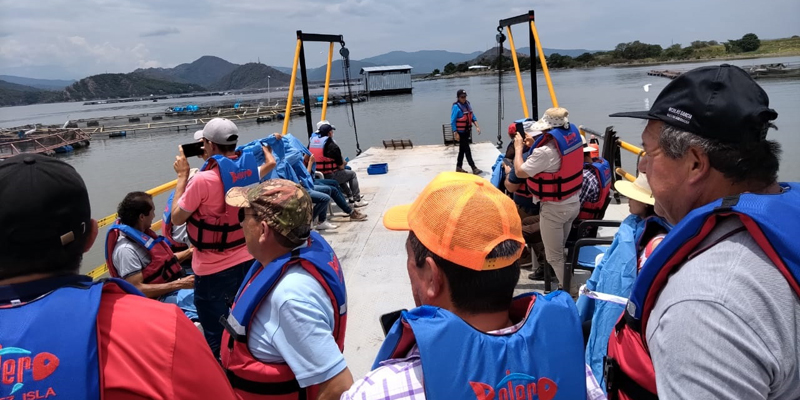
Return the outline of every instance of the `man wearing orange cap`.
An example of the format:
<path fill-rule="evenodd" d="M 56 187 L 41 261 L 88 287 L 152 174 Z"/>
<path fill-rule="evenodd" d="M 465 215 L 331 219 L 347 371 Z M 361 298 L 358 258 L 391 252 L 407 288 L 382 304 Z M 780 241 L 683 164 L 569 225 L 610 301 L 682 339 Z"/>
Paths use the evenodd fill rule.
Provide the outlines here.
<path fill-rule="evenodd" d="M 384 225 L 391 230 L 410 231 L 406 240 L 407 266 L 413 295 L 417 308 L 401 312 L 388 334 L 371 372 L 363 379 L 356 382 L 341 399 L 479 399 L 512 398 L 521 399 L 586 398 L 586 386 L 584 374 L 582 335 L 575 306 L 568 294 L 559 291 L 547 297 L 535 292 L 512 299 L 520 273 L 518 261 L 523 245 L 521 223 L 513 201 L 481 177 L 455 172 L 445 172 L 438 175 L 412 204 L 392 208 L 384 215 Z"/>

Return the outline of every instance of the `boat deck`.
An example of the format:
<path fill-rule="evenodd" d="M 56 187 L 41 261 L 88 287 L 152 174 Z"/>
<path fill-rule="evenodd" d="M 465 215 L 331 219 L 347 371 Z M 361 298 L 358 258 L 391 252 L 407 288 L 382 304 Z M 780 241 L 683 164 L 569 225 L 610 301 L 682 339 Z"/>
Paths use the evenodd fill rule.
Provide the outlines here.
<path fill-rule="evenodd" d="M 335 250 L 342 264 L 348 290 L 348 321 L 345 356 L 349 367 L 356 379 L 363 376 L 370 368 L 384 337 L 379 321 L 381 315 L 395 310 L 414 307 L 406 266 L 405 241 L 408 233 L 387 230 L 382 223 L 383 214 L 391 207 L 412 202 L 427 184 L 440 172 L 454 170 L 458 151 L 457 147 L 437 145 L 433 146 L 416 146 L 412 149 L 389 149 L 371 148 L 349 163 L 350 167 L 357 172 L 362 195 L 370 204 L 360 210 L 369 216 L 368 220 L 361 222 L 346 222 L 350 218 L 338 216 L 329 219 L 339 228 L 322 233 Z M 472 144 L 472 153 L 477 166 L 484 170 L 483 176 L 488 179 L 490 175 L 490 169 L 500 152 L 490 143 Z M 518 293 L 541 290 L 544 284 L 527 279 L 529 270 L 523 270 L 517 289 Z M 628 215 L 627 204 L 616 204 L 613 200 L 605 216 L 609 220 L 621 220 Z M 388 173 L 383 175 L 367 175 L 367 166 L 375 163 L 388 163 Z M 589 274 L 575 275 L 580 282 L 587 278 Z"/>

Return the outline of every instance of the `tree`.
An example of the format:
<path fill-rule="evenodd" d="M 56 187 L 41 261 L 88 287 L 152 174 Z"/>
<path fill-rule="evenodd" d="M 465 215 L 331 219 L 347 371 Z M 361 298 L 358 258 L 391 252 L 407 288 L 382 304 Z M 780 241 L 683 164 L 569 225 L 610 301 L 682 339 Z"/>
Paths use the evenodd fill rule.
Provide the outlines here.
<path fill-rule="evenodd" d="M 444 66 L 444 73 L 447 74 L 451 74 L 455 72 L 456 70 L 456 66 L 451 62 Z"/>
<path fill-rule="evenodd" d="M 468 65 L 465 61 L 464 63 L 460 63 L 456 68 L 456 71 L 459 72 L 467 72 L 468 70 Z"/>
<path fill-rule="evenodd" d="M 662 47 L 659 45 L 653 45 L 637 41 L 627 43 L 621 43 L 616 46 L 614 52 L 613 51 L 615 57 L 630 60 L 659 57 L 662 51 Z"/>
<path fill-rule="evenodd" d="M 563 56 L 558 53 L 553 53 L 547 58 L 548 66 L 552 68 L 570 68 L 574 67 L 574 59 L 569 56 Z"/>
<path fill-rule="evenodd" d="M 663 51 L 662 56 L 663 59 L 676 59 L 682 56 L 682 48 L 681 44 L 674 44 L 669 47 Z M 686 49 L 692 50 L 692 48 L 690 47 Z M 694 47 L 694 41 L 693 44 Z"/>
<path fill-rule="evenodd" d="M 436 75 L 440 74 L 440 70 L 437 68 L 438 69 L 435 69 L 432 71 L 432 75 Z"/>
<path fill-rule="evenodd" d="M 745 52 L 749 52 L 757 50 L 760 46 L 761 42 L 757 35 L 753 33 L 748 33 L 743 36 L 739 41 L 739 47 Z"/>
<path fill-rule="evenodd" d="M 575 56 L 575 61 L 585 64 L 587 64 L 595 60 L 595 56 L 592 53 L 586 52 L 582 54 L 576 57 Z"/>

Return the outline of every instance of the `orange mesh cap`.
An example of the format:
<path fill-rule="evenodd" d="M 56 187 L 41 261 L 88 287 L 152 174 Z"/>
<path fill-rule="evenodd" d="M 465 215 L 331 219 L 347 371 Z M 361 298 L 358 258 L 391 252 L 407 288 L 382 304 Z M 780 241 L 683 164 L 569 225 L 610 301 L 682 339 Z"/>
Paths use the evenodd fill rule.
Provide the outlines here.
<path fill-rule="evenodd" d="M 386 212 L 383 221 L 386 228 L 393 230 L 412 230 L 424 246 L 437 255 L 458 265 L 477 271 L 499 269 L 510 265 L 520 257 L 524 243 L 521 227 L 521 221 L 514 202 L 485 179 L 475 175 L 453 172 L 443 172 L 431 181 L 412 204 L 393 207 Z M 510 257 L 487 259 L 487 255 L 499 244 L 507 240 L 513 240 L 521 244 L 519 251 Z"/>

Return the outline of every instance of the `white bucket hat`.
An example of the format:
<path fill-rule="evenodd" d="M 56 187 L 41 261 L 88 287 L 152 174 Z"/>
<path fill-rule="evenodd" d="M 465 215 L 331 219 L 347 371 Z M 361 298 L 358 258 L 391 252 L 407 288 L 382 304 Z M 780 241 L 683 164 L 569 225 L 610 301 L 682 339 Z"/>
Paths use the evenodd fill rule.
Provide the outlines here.
<path fill-rule="evenodd" d="M 645 173 L 640 173 L 634 182 L 623 180 L 616 181 L 614 185 L 615 190 L 627 197 L 645 204 L 654 205 L 655 201 Z"/>
<path fill-rule="evenodd" d="M 545 111 L 541 119 L 533 123 L 530 130 L 543 131 L 555 128 L 562 128 L 566 129 L 569 128 L 569 122 L 568 117 L 569 113 L 567 109 L 559 107 L 560 108 L 551 108 Z"/>

